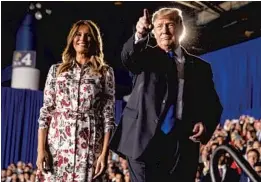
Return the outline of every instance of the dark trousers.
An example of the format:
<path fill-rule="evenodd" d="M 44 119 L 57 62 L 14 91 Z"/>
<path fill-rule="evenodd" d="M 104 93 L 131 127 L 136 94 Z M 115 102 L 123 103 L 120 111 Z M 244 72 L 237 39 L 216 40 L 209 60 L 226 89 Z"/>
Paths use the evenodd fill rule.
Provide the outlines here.
<path fill-rule="evenodd" d="M 185 151 L 191 149 L 186 146 L 187 142 L 193 142 L 191 141 L 184 141 L 183 139 L 179 139 L 178 131 L 173 130 L 170 134 L 165 135 L 162 131 L 158 130 L 154 137 L 141 157 L 135 160 L 128 158 L 129 171 L 130 171 L 131 182 L 180 182 L 178 181 L 187 182 L 195 182 L 195 175 L 197 167 L 198 157 L 198 151 Z M 198 147 L 195 148 L 198 149 Z"/>

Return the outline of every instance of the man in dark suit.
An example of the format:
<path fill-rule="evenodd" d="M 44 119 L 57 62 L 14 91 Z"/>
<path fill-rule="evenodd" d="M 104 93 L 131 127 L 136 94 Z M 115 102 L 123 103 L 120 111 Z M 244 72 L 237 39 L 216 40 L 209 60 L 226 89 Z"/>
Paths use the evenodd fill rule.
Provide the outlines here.
<path fill-rule="evenodd" d="M 182 15 L 180 10 L 175 8 L 162 8 L 155 12 L 150 20 L 148 12 L 145 8 L 143 17 L 140 18 L 136 26 L 136 32 L 125 44 L 122 51 L 122 61 L 126 68 L 134 74 L 134 82 L 133 89 L 126 106 L 123 112 L 121 120 L 110 142 L 110 148 L 114 151 L 127 157 L 132 182 L 182 181 L 187 182 L 194 181 L 197 168 L 199 153 L 199 142 L 206 143 L 210 138 L 220 120 L 222 108 L 212 80 L 212 73 L 210 65 L 199 58 L 188 53 L 184 48 L 180 46 L 180 40 L 185 30 Z"/>

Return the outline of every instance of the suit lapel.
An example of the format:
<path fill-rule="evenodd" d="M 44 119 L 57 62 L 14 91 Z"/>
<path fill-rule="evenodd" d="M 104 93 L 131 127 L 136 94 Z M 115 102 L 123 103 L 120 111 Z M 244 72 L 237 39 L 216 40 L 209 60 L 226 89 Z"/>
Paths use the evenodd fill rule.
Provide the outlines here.
<path fill-rule="evenodd" d="M 190 80 L 191 76 L 193 75 L 194 69 L 194 61 L 193 57 L 190 56 L 184 48 L 182 48 L 183 53 L 185 58 L 184 73 L 184 77 L 185 81 Z"/>
<path fill-rule="evenodd" d="M 185 98 L 189 90 L 189 86 L 191 82 L 194 75 L 194 67 L 195 65 L 193 57 L 192 58 L 182 46 L 182 50 L 185 58 L 184 71 L 184 80 L 183 97 L 183 103 Z"/>

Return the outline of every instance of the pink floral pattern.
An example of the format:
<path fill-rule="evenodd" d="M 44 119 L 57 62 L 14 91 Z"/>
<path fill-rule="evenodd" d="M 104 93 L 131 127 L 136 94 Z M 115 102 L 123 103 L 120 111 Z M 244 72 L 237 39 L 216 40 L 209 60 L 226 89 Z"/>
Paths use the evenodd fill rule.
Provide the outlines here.
<path fill-rule="evenodd" d="M 51 67 L 48 74 L 44 91 L 44 104 L 40 111 L 39 124 L 39 128 L 48 128 L 47 142 L 52 161 L 52 172 L 44 173 L 38 177 L 38 181 L 58 182 L 60 181 L 91 182 L 94 173 L 96 160 L 101 153 L 103 145 L 103 135 L 114 127 L 115 86 L 113 69 L 109 67 L 102 76 L 94 74 L 90 74 L 90 69 L 87 65 L 82 68 L 74 62 L 73 66 L 66 72 L 56 76 L 56 72 L 59 65 L 57 64 Z"/>

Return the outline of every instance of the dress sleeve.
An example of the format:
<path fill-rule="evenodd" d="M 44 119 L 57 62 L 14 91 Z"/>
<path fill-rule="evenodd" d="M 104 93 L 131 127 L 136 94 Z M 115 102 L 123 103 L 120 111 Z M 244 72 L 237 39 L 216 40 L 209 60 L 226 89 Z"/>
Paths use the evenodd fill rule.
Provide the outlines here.
<path fill-rule="evenodd" d="M 115 82 L 113 69 L 110 66 L 109 69 L 106 71 L 105 76 L 104 95 L 104 105 L 103 109 L 104 127 L 104 131 L 105 133 L 113 129 L 115 125 Z"/>
<path fill-rule="evenodd" d="M 40 129 L 44 129 L 49 127 L 52 117 L 53 112 L 55 108 L 55 89 L 56 77 L 56 73 L 55 69 L 56 65 L 52 65 L 50 69 L 49 70 L 46 81 L 44 90 L 44 94 L 43 105 L 40 110 L 40 115 L 38 120 L 39 126 Z"/>

